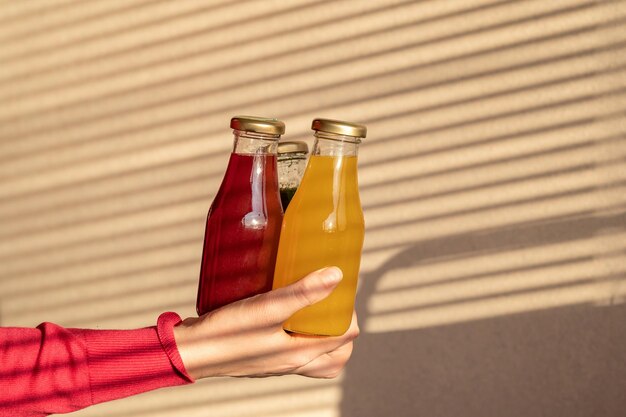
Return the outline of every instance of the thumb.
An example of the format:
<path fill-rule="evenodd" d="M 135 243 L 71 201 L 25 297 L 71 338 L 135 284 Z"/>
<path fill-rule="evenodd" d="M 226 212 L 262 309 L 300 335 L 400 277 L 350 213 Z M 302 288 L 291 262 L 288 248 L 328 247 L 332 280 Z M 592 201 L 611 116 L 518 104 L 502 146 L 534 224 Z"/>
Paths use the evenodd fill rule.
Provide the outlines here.
<path fill-rule="evenodd" d="M 328 267 L 311 273 L 298 281 L 288 286 L 266 293 L 263 302 L 267 303 L 264 309 L 266 311 L 268 320 L 274 323 L 282 323 L 299 310 L 305 307 L 313 304 L 327 297 L 342 279 L 342 271 L 336 267 Z"/>

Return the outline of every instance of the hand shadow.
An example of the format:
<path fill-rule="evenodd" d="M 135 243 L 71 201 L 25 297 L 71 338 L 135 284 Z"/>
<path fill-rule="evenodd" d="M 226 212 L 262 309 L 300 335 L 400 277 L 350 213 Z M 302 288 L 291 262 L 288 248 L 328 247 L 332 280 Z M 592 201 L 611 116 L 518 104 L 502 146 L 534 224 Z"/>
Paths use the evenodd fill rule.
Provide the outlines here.
<path fill-rule="evenodd" d="M 604 307 L 582 304 L 403 331 L 372 333 L 362 331 L 344 376 L 341 417 L 492 416 L 566 416 L 570 417 L 607 416 L 623 416 L 626 409 L 626 355 L 623 347 L 626 343 L 626 304 L 611 303 Z M 626 211 L 617 214 L 563 218 L 457 235 L 415 243 L 394 256 L 377 269 L 362 275 L 357 307 L 362 329 L 366 330 L 369 319 L 367 305 L 374 295 L 380 279 L 387 273 L 424 264 L 512 250 L 593 237 L 603 230 L 625 229 Z M 625 278 L 623 273 L 613 279 L 620 283 Z"/>

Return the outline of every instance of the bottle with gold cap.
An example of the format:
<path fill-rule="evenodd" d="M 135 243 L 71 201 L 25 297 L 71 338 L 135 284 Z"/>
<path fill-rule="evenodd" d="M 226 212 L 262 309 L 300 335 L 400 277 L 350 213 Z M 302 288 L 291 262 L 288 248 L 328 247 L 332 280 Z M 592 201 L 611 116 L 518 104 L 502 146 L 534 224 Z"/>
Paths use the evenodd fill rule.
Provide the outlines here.
<path fill-rule="evenodd" d="M 357 176 L 357 159 L 358 145 L 366 135 L 366 127 L 358 124 L 328 119 L 315 119 L 311 127 L 315 132 L 315 142 L 303 177 L 298 189 L 290 203 L 283 220 L 273 285 L 275 289 L 285 286 L 320 268 L 331 266 L 339 266 L 343 273 L 343 279 L 329 297 L 296 313 L 284 323 L 284 328 L 289 331 L 303 334 L 335 336 L 343 334 L 349 328 L 353 312 L 364 234 L 364 221 L 359 196 Z"/>
<path fill-rule="evenodd" d="M 285 130 L 285 125 L 280 120 L 246 116 L 232 117 L 230 126 L 234 131 L 234 146 L 223 181 L 208 212 L 197 300 L 197 313 L 201 315 L 229 303 L 267 291 L 271 289 L 283 212 L 280 200 L 277 175 L 277 147 L 279 139 Z"/>
<path fill-rule="evenodd" d="M 308 147 L 306 143 L 301 141 L 280 141 L 278 147 L 278 178 L 282 205 L 284 210 L 286 210 L 298 187 L 306 166 L 308 151 Z"/>

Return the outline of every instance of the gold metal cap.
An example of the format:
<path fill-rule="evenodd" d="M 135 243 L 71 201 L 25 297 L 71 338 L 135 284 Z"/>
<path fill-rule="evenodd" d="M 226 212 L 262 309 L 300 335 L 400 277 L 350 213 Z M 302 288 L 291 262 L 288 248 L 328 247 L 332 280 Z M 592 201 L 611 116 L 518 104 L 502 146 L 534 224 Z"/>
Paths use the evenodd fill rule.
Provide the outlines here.
<path fill-rule="evenodd" d="M 244 131 L 277 135 L 282 135 L 285 131 L 285 125 L 282 121 L 275 119 L 250 116 L 236 116 L 231 119 L 230 126 L 233 129 Z"/>
<path fill-rule="evenodd" d="M 329 119 L 322 119 L 318 118 L 313 120 L 312 125 L 312 130 L 325 132 L 361 138 L 365 138 L 367 133 L 367 128 L 363 125 L 355 123 Z"/>
<path fill-rule="evenodd" d="M 306 142 L 298 141 L 285 141 L 283 142 L 279 142 L 278 147 L 278 154 L 290 153 L 301 152 L 308 152 L 308 147 Z"/>

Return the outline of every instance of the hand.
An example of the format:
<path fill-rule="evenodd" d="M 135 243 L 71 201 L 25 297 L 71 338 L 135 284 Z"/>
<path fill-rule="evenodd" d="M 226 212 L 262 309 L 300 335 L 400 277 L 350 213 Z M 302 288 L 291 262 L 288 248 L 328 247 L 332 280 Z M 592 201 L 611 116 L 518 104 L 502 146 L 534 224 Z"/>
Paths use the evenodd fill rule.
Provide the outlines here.
<path fill-rule="evenodd" d="M 312 273 L 291 285 L 230 304 L 197 318 L 187 318 L 173 330 L 180 355 L 189 374 L 196 379 L 214 376 L 257 377 L 290 374 L 297 374 L 318 378 L 334 378 L 343 369 L 352 352 L 352 342 L 358 335 L 359 331 L 355 313 L 349 330 L 343 335 L 335 337 L 323 337 L 289 334 L 283 330 L 282 325 L 295 312 L 328 296 L 340 281 L 342 277 L 341 270 L 335 267 L 330 267 Z"/>

